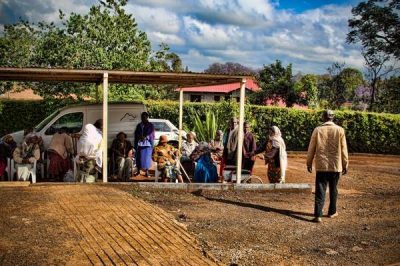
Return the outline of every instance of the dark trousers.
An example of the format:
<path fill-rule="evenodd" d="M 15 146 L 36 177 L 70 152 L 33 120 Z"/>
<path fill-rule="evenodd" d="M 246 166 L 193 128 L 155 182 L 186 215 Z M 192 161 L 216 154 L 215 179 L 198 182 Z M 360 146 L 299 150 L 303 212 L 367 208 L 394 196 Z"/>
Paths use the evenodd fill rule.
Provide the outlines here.
<path fill-rule="evenodd" d="M 329 194 L 330 200 L 328 214 L 329 215 L 336 213 L 336 205 L 338 193 L 337 186 L 340 176 L 340 172 L 316 172 L 316 183 L 315 200 L 314 217 L 322 217 L 322 212 L 324 204 L 327 185 L 329 184 Z"/>

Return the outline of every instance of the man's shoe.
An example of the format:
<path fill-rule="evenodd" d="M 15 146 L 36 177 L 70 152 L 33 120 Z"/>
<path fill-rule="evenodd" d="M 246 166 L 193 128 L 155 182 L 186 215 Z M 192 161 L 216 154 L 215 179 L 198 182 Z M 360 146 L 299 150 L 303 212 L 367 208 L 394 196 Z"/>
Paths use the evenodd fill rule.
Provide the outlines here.
<path fill-rule="evenodd" d="M 328 215 L 329 218 L 333 218 L 338 216 L 338 214 L 336 211 L 334 214 L 330 215 Z"/>
<path fill-rule="evenodd" d="M 316 223 L 321 223 L 322 221 L 321 217 L 315 217 L 312 221 Z"/>

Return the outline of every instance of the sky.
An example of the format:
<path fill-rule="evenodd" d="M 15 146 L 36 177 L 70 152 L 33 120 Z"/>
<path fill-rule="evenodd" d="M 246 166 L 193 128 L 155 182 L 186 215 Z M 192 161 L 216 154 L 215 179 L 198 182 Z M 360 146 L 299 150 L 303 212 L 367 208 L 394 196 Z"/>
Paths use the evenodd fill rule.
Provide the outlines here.
<path fill-rule="evenodd" d="M 156 51 L 161 42 L 167 43 L 173 52 L 177 53 L 190 71 L 201 72 L 213 63 L 235 62 L 256 69 L 260 69 L 265 65 L 269 65 L 280 59 L 284 65 L 292 63 L 294 72 L 323 74 L 333 62 L 339 62 L 362 70 L 364 63 L 359 45 L 345 43 L 348 30 L 348 19 L 352 17 L 351 8 L 357 5 L 360 0 L 224 0 L 129 0 L 125 10 L 134 15 L 140 30 L 146 32 L 152 44 L 152 49 Z M 33 22 L 43 21 L 58 22 L 58 10 L 60 9 L 66 13 L 88 13 L 90 6 L 99 4 L 98 0 L 0 0 L 0 32 L 6 24 L 14 23 L 20 18 Z"/>

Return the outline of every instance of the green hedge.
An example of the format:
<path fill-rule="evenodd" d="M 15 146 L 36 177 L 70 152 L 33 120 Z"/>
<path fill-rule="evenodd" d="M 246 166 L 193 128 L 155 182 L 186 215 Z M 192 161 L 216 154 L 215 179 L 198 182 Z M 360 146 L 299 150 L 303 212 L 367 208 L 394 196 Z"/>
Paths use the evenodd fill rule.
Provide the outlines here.
<path fill-rule="evenodd" d="M 347 111 L 336 111 L 336 123 L 345 128 L 349 149 L 352 152 L 400 154 L 400 115 Z M 272 125 L 278 126 L 281 130 L 289 150 L 306 150 L 313 129 L 321 123 L 321 111 L 307 110 L 300 110 L 288 108 L 270 107 L 247 105 L 245 109 L 246 118 L 253 126 L 253 130 L 257 137 L 261 141 L 267 138 L 268 128 Z M 0 101 L 0 135 L 30 127 L 35 125 L 61 105 L 42 101 Z M 185 103 L 183 121 L 186 128 L 191 129 L 193 125 L 189 115 L 195 111 L 204 116 L 208 109 L 218 114 L 218 128 L 225 129 L 228 119 L 233 116 L 238 114 L 238 103 L 223 102 L 219 104 L 195 103 Z M 175 102 L 164 101 L 160 102 L 147 100 L 146 105 L 151 117 L 169 119 L 173 124 L 178 125 L 179 105 Z"/>
<path fill-rule="evenodd" d="M 371 113 L 350 111 L 336 111 L 336 116 L 335 123 L 343 127 L 346 131 L 346 135 L 348 146 L 350 152 L 375 153 L 400 154 L 400 115 Z M 317 126 L 321 124 L 322 110 L 301 110 L 289 108 L 262 106 L 246 105 L 245 112 L 245 119 L 251 122 L 253 126 L 253 131 L 256 135 L 259 141 L 267 139 L 268 128 L 274 125 L 278 126 L 281 130 L 286 143 L 288 150 L 306 150 L 313 130 Z M 235 103 L 224 102 L 220 104 L 192 103 L 185 103 L 183 120 L 186 127 L 190 129 L 193 125 L 189 115 L 195 110 L 204 115 L 206 111 L 210 109 L 218 113 L 220 117 L 218 127 L 224 131 L 229 117 L 238 114 L 239 106 Z M 156 102 L 150 101 L 146 103 L 151 117 L 156 117 L 168 119 L 177 126 L 178 124 L 179 107 L 177 102 Z"/>

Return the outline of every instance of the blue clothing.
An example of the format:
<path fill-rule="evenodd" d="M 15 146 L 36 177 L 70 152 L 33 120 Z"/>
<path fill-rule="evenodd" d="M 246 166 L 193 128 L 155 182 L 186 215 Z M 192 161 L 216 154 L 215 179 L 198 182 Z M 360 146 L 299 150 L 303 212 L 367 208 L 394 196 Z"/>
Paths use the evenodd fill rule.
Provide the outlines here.
<path fill-rule="evenodd" d="M 141 169 L 150 169 L 152 165 L 152 158 L 151 160 L 152 155 L 153 147 L 147 146 L 149 147 L 140 147 L 139 145 L 136 155 L 137 166 Z"/>
<path fill-rule="evenodd" d="M 208 183 L 217 182 L 218 176 L 217 172 L 217 168 L 213 163 L 209 154 L 204 154 L 198 159 L 197 164 L 195 170 L 194 179 L 196 183 Z"/>
<path fill-rule="evenodd" d="M 153 124 L 149 122 L 145 123 L 141 122 L 136 126 L 135 134 L 134 147 L 136 151 L 136 159 L 137 165 L 139 169 L 147 169 L 151 168 L 152 164 L 152 154 L 155 136 L 155 132 Z M 140 140 L 146 141 L 149 146 L 140 146 L 139 143 Z"/>

